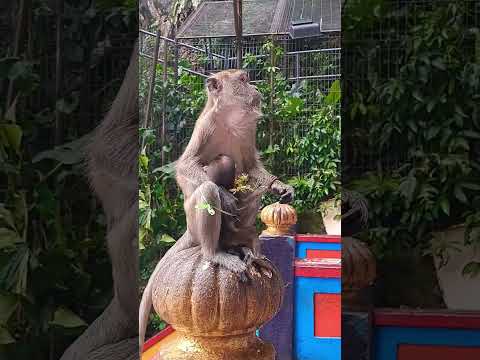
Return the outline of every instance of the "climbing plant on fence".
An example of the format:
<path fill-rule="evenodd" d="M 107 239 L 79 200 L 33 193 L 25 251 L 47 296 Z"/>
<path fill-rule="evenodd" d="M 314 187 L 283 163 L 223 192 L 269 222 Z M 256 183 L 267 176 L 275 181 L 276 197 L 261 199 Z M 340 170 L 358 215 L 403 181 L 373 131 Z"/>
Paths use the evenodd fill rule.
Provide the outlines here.
<path fill-rule="evenodd" d="M 323 91 L 313 81 L 288 82 L 278 67 L 273 66 L 271 56 L 256 58 L 246 54 L 245 68 L 253 67 L 261 69 L 263 81 L 256 84 L 263 97 L 262 109 L 263 115 L 258 123 L 257 142 L 264 163 L 270 171 L 295 187 L 296 197 L 294 205 L 300 213 L 307 210 L 320 210 L 320 202 L 339 193 L 340 149 L 340 81 L 331 82 L 330 89 Z M 163 67 L 159 64 L 156 69 L 157 73 L 153 104 L 153 121 L 148 128 L 141 129 L 146 145 L 140 159 L 140 237 L 142 277 L 144 283 L 158 260 L 165 251 L 185 230 L 182 197 L 173 179 L 173 163 L 187 144 L 194 124 L 205 103 L 204 78 L 181 71 L 175 84 L 172 68 L 167 68 L 167 81 L 163 81 Z M 139 90 L 141 103 L 147 99 L 150 60 L 142 58 Z M 283 49 L 268 42 L 263 48 L 266 54 L 273 54 L 273 61 L 282 56 Z M 165 140 L 161 142 L 162 110 L 165 104 Z M 188 61 L 182 60 L 181 66 L 189 68 Z M 161 165 L 162 151 L 166 162 Z M 162 98 L 165 94 L 165 103 Z"/>
<path fill-rule="evenodd" d="M 351 124 L 359 124 L 366 137 L 373 140 L 363 151 L 375 149 L 386 156 L 392 143 L 396 151 L 402 150 L 404 157 L 392 166 L 383 165 L 377 170 L 372 169 L 352 185 L 366 195 L 370 203 L 370 229 L 364 236 L 372 245 L 379 257 L 398 249 L 398 243 L 411 249 L 430 250 L 431 231 L 444 230 L 450 226 L 465 223 L 468 227 L 464 243 L 478 246 L 480 242 L 479 222 L 480 188 L 479 142 L 480 138 L 479 98 L 480 88 L 480 15 L 473 1 L 443 1 L 430 8 L 428 3 L 405 5 L 400 9 L 395 7 L 396 2 L 371 2 L 370 21 L 355 23 L 355 11 L 365 11 L 354 7 L 346 10 L 352 28 L 346 31 L 346 41 L 351 41 L 352 48 L 364 52 L 359 67 L 352 69 L 364 82 L 354 82 L 348 118 Z M 446 242 L 442 248 L 435 250 L 437 255 L 446 257 L 449 250 L 455 250 L 456 244 Z M 464 270 L 470 275 L 480 273 L 480 264 L 472 261 Z M 365 37 L 370 43 L 368 51 L 363 48 L 366 42 L 354 43 L 360 31 L 365 31 Z M 381 37 L 368 33 L 377 27 L 382 28 Z M 401 32 L 397 31 L 399 24 L 404 24 Z M 387 54 L 395 54 L 395 59 L 390 58 Z"/>
<path fill-rule="evenodd" d="M 18 32 L 24 41 L 16 38 L 19 51 L 16 55 L 10 49 L 0 48 L 0 82 L 2 86 L 0 100 L 0 359 L 58 359 L 66 348 L 107 306 L 112 296 L 111 265 L 108 260 L 105 236 L 105 219 L 86 178 L 83 151 L 90 132 L 101 119 L 111 103 L 122 80 L 121 69 L 126 66 L 113 57 L 115 49 L 109 45 L 117 31 L 126 35 L 133 24 L 133 37 L 136 32 L 134 3 L 117 0 L 104 0 L 100 9 L 89 1 L 65 1 L 65 27 L 62 32 L 65 51 L 61 56 L 65 73 L 62 99 L 55 96 L 55 78 L 50 71 L 55 68 L 55 58 L 47 55 L 55 36 L 51 25 L 55 23 L 55 9 L 48 7 L 53 2 L 40 0 L 31 2 L 30 7 L 19 7 L 19 15 L 29 19 Z M 60 131 L 55 121 L 56 111 L 66 120 L 64 131 Z M 109 64 L 117 65 L 118 75 L 108 69 Z M 54 141 L 56 132 L 60 133 L 61 144 Z M 122 60 L 131 54 L 125 51 L 119 54 Z M 84 41 L 86 33 L 90 34 L 89 41 Z M 118 6 L 112 10 L 107 6 Z"/>

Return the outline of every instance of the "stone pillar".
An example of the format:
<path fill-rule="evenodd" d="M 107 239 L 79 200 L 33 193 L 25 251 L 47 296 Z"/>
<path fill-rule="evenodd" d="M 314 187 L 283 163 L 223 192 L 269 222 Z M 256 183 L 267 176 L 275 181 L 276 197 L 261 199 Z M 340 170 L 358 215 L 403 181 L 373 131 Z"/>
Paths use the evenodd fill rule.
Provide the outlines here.
<path fill-rule="evenodd" d="M 260 329 L 259 333 L 262 340 L 273 344 L 276 350 L 276 360 L 293 360 L 293 335 L 294 324 L 293 320 L 294 302 L 294 271 L 295 249 L 295 239 L 291 229 L 298 219 L 294 208 L 287 204 L 283 204 L 275 203 L 264 208 L 261 213 L 261 219 L 267 227 L 260 237 L 262 253 L 271 261 L 280 272 L 285 284 L 283 303 L 277 315 Z"/>

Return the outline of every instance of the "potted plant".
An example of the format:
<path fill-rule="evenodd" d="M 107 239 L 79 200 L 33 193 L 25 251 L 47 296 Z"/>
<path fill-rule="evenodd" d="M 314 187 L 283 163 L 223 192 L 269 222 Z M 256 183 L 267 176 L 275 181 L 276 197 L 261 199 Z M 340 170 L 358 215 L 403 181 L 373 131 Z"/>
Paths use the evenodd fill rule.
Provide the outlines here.
<path fill-rule="evenodd" d="M 402 245 L 402 250 L 421 250 L 432 256 L 445 303 L 451 309 L 480 310 L 480 259 L 477 251 L 480 245 L 480 159 L 480 121 L 478 99 L 480 88 L 479 46 L 468 47 L 473 35 L 464 20 L 469 10 L 465 4 L 449 3 L 437 6 L 427 11 L 417 12 L 402 20 L 411 25 L 398 42 L 404 50 L 398 54 L 398 69 L 394 78 L 383 73 L 381 68 L 368 75 L 372 85 L 353 100 L 352 115 L 358 123 L 365 123 L 364 127 L 372 143 L 370 147 L 374 155 L 378 154 L 378 168 L 374 174 L 382 181 L 368 189 L 365 183 L 358 190 L 366 193 L 370 206 L 370 224 L 368 235 L 375 248 L 392 251 Z M 386 52 L 380 47 L 382 51 L 371 51 L 370 63 L 375 63 Z M 449 23 L 449 31 L 444 31 L 445 23 Z M 394 14 L 400 17 L 408 15 Z"/>
<path fill-rule="evenodd" d="M 448 308 L 463 310 L 480 310 L 480 290 L 478 283 L 480 272 L 480 252 L 478 251 L 480 244 L 480 212 L 474 212 L 466 217 L 465 222 L 443 229 L 433 232 L 432 244 L 431 248 L 440 287 L 442 290 L 444 300 Z"/>
<path fill-rule="evenodd" d="M 327 235 L 341 235 L 341 194 L 337 193 L 334 197 L 322 202 L 320 206 L 320 210 Z"/>

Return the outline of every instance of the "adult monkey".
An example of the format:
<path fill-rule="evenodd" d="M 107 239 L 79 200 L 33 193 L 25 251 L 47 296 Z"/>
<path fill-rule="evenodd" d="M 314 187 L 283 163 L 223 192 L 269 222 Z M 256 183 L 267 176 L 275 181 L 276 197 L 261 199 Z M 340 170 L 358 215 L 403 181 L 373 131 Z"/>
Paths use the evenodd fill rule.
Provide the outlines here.
<path fill-rule="evenodd" d="M 130 59 L 130 63 L 118 93 L 108 113 L 94 132 L 86 152 L 88 163 L 87 169 L 91 185 L 103 206 L 107 222 L 107 234 L 106 239 L 111 260 L 114 292 L 112 300 L 104 311 L 65 352 L 59 360 L 138 360 L 138 319 L 137 315 L 138 303 L 138 150 L 138 42 L 137 39 Z"/>
<path fill-rule="evenodd" d="M 222 154 L 234 160 L 236 174 L 247 174 L 253 188 L 269 190 L 280 197 L 280 202 L 290 202 L 293 198 L 293 188 L 281 182 L 263 167 L 256 146 L 256 123 L 260 116 L 261 95 L 253 85 L 249 84 L 248 74 L 241 70 L 226 70 L 207 78 L 208 99 L 206 105 L 197 121 L 190 141 L 176 165 L 176 178 L 185 198 L 184 204 L 187 220 L 187 231 L 165 255 L 164 259 L 181 250 L 199 245 L 205 260 L 224 266 L 236 274 L 243 274 L 247 269 L 248 262 L 261 261 L 255 226 L 255 220 L 260 205 L 258 192 L 239 200 L 226 190 L 216 185 L 204 170 L 205 166 Z M 152 289 L 156 275 L 162 269 L 162 259 L 154 271 L 145 289 L 140 306 L 139 323 L 140 345 L 142 348 L 149 314 L 152 304 Z M 198 209 L 197 204 L 208 203 L 215 210 L 214 214 Z M 233 246 L 240 246 L 245 256 L 243 259 L 230 251 Z M 231 221 L 239 220 L 229 225 L 224 213 L 233 215 Z M 228 230 L 222 232 L 228 224 Z"/>

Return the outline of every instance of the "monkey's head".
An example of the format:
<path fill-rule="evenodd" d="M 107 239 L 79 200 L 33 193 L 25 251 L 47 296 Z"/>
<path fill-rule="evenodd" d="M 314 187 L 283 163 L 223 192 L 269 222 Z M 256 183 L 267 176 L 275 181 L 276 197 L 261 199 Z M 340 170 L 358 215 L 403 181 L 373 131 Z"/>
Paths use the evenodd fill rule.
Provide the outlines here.
<path fill-rule="evenodd" d="M 258 91 L 255 86 L 249 83 L 249 77 L 247 72 L 243 70 L 226 70 L 217 73 L 211 76 L 207 80 L 207 86 L 208 96 L 220 104 L 226 106 L 241 106 L 243 110 L 251 110 L 258 111 L 261 104 L 261 95 Z"/>

